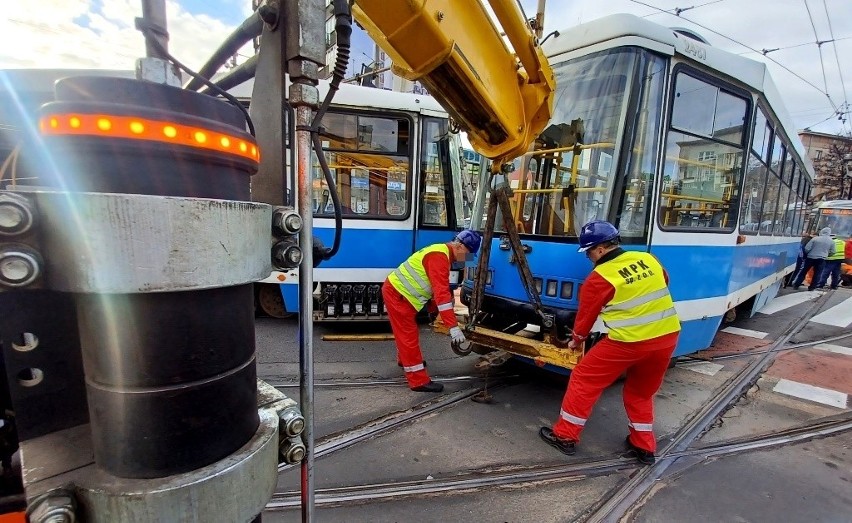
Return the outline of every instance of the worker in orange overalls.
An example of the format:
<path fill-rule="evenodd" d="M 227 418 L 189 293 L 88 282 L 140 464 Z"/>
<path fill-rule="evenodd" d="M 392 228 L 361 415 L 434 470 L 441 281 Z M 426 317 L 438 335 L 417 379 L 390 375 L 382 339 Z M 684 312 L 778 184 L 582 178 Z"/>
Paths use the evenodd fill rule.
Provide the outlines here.
<path fill-rule="evenodd" d="M 668 275 L 655 257 L 646 252 L 626 251 L 621 249 L 619 231 L 607 221 L 593 221 L 583 226 L 579 239 L 580 248 L 594 265 L 594 269 L 581 286 L 578 309 L 569 348 L 576 348 L 588 335 L 598 315 L 608 329 L 608 333 L 586 354 L 572 372 L 562 404 L 559 418 L 553 426 L 540 428 L 541 439 L 566 454 L 572 455 L 588 417 L 604 389 L 626 372 L 623 390 L 623 400 L 629 421 L 628 450 L 642 463 L 651 464 L 655 462 L 656 441 L 653 431 L 653 397 L 661 384 L 678 340 L 680 325 L 668 288 Z"/>
<path fill-rule="evenodd" d="M 460 345 L 467 340 L 457 323 L 454 311 L 454 298 L 449 287 L 449 274 L 453 262 L 464 262 L 468 256 L 477 254 L 481 241 L 481 236 L 477 231 L 463 230 L 451 242 L 431 245 L 417 251 L 388 276 L 382 287 L 382 293 L 397 346 L 398 360 L 402 367 L 411 390 L 422 392 L 439 392 L 443 390 L 443 384 L 432 382 L 427 372 L 419 344 L 419 332 L 415 315 L 428 304 L 431 310 L 438 312 L 442 321 L 449 329 L 453 345 Z"/>

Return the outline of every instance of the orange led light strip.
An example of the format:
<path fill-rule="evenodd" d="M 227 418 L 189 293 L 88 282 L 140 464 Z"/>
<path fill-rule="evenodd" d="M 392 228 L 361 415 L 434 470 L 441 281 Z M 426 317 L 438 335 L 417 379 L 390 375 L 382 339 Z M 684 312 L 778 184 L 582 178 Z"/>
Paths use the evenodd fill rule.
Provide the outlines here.
<path fill-rule="evenodd" d="M 165 121 L 153 120 L 131 116 L 123 116 L 96 114 L 55 114 L 42 117 L 39 121 L 40 132 L 44 135 L 74 135 L 97 136 L 137 140 L 152 141 L 186 146 L 231 154 L 259 162 L 259 151 L 256 143 L 243 137 L 226 134 L 208 129 Z"/>

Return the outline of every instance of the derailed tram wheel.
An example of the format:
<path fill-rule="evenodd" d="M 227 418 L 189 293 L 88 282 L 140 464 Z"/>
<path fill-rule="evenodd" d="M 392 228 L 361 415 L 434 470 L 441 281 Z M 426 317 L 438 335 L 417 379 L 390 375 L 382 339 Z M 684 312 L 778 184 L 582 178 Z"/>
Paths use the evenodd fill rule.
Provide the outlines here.
<path fill-rule="evenodd" d="M 288 313 L 285 307 L 282 295 L 278 285 L 274 284 L 266 284 L 259 287 L 257 300 L 260 310 L 265 314 L 271 317 L 281 319 L 292 317 L 295 313 Z"/>

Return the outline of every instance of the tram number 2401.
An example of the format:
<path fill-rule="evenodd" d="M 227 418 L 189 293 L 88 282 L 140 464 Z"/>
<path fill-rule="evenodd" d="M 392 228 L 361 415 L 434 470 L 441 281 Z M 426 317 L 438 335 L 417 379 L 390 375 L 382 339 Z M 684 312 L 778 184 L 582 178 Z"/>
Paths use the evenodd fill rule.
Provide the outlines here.
<path fill-rule="evenodd" d="M 693 42 L 686 40 L 685 45 L 684 54 L 690 55 L 699 60 L 706 61 L 706 56 L 707 52 L 706 48 Z"/>

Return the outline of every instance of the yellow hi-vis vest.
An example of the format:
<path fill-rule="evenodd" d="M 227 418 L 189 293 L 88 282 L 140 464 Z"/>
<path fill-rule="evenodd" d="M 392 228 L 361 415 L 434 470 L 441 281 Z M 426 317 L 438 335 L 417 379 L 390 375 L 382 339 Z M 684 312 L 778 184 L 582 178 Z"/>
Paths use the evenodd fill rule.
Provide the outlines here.
<path fill-rule="evenodd" d="M 826 258 L 828 261 L 832 261 L 841 260 L 845 259 L 845 241 L 839 238 L 834 238 L 834 242 L 835 252 L 834 254 Z"/>
<path fill-rule="evenodd" d="M 423 260 L 426 255 L 433 252 L 441 252 L 449 258 L 449 247 L 445 244 L 433 244 L 418 251 L 413 254 L 388 276 L 388 280 L 399 293 L 409 301 L 416 311 L 422 309 L 433 296 L 433 291 L 423 264 Z"/>
<path fill-rule="evenodd" d="M 637 342 L 651 339 L 680 330 L 680 323 L 665 280 L 663 268 L 653 255 L 643 252 L 627 251 L 615 258 L 595 267 L 595 271 L 615 287 L 614 298 L 603 308 L 600 317 L 609 330 L 608 337 L 614 341 Z"/>

